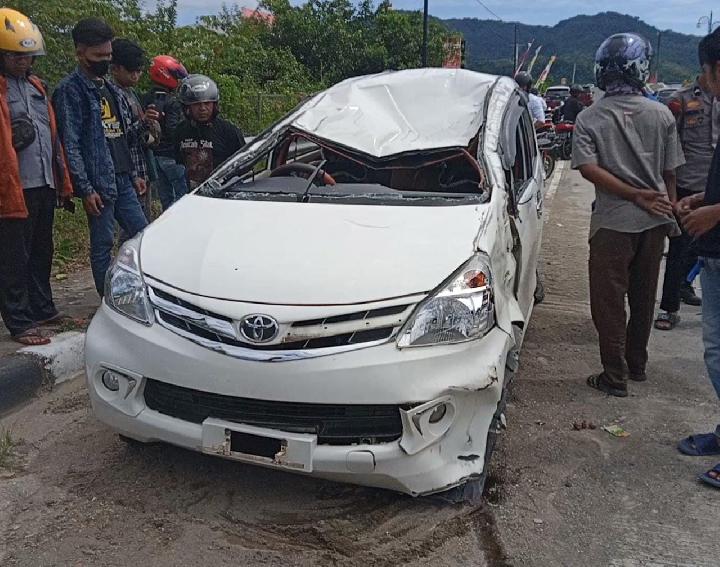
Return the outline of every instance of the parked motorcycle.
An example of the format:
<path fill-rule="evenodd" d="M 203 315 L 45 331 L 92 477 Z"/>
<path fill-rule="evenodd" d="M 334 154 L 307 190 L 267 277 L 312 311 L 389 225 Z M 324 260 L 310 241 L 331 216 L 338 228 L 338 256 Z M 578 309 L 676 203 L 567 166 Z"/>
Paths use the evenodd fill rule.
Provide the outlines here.
<path fill-rule="evenodd" d="M 560 151 L 558 153 L 559 159 L 566 160 L 570 160 L 572 156 L 572 148 L 574 128 L 574 122 L 564 122 L 564 121 L 555 125 L 556 141 Z"/>
<path fill-rule="evenodd" d="M 557 137 L 553 129 L 548 129 L 537 132 L 537 138 L 538 148 L 541 153 L 543 159 L 544 175 L 545 180 L 549 179 L 554 171 L 556 164 L 556 162 L 560 148 L 558 144 Z"/>

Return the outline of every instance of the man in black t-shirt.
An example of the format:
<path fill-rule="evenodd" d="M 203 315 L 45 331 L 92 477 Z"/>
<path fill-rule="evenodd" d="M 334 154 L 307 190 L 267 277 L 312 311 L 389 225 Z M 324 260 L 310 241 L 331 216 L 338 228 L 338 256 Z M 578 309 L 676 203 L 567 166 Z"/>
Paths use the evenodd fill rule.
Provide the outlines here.
<path fill-rule="evenodd" d="M 695 240 L 695 249 L 704 266 L 701 273 L 703 334 L 707 372 L 719 398 L 720 396 L 720 146 L 716 146 L 705 193 L 687 197 L 678 203 L 677 209 L 685 229 Z M 720 98 L 720 29 L 701 40 L 699 51 L 704 78 L 715 96 Z M 720 455 L 720 424 L 714 432 L 692 435 L 682 440 L 678 448 L 682 453 L 693 456 Z M 720 489 L 720 463 L 699 477 L 701 481 Z"/>
<path fill-rule="evenodd" d="M 216 168 L 246 144 L 241 130 L 218 115 L 219 89 L 213 80 L 203 75 L 191 75 L 181 84 L 179 97 L 183 105 L 186 118 L 175 130 L 175 149 L 177 161 L 185 166 L 191 189 L 195 188 L 206 180 Z"/>
<path fill-rule="evenodd" d="M 563 104 L 561 111 L 562 121 L 575 122 L 579 113 L 585 109 L 585 105 L 580 101 L 579 97 L 581 93 L 581 88 L 574 84 L 570 89 L 570 96 Z"/>

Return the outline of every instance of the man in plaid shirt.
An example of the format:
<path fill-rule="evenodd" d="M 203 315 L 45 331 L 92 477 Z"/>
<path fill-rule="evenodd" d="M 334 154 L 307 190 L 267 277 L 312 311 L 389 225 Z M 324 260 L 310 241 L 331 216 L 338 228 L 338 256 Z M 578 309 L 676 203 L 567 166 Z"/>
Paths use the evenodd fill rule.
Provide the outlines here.
<path fill-rule="evenodd" d="M 151 220 L 151 200 L 150 184 L 155 178 L 151 174 L 150 161 L 152 157 L 149 145 L 160 138 L 159 112 L 153 108 L 144 111 L 134 88 L 138 83 L 147 64 L 147 57 L 143 49 L 136 43 L 130 40 L 122 38 L 115 38 L 112 43 L 111 81 L 122 90 L 130 106 L 134 121 L 128 129 L 131 133 L 134 129 L 138 134 L 128 137 L 128 144 L 132 161 L 138 178 L 143 180 L 145 193 L 138 193 L 138 197 L 147 219 Z"/>

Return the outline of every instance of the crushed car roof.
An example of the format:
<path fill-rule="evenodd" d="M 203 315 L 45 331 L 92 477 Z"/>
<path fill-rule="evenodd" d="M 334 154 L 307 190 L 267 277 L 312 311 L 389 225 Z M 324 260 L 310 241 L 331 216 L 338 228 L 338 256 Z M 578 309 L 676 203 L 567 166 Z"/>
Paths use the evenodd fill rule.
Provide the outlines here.
<path fill-rule="evenodd" d="M 292 122 L 293 126 L 308 133 L 379 158 L 405 152 L 467 146 L 482 125 L 486 94 L 499 77 L 465 70 L 431 68 L 391 72 L 348 79 L 315 96 L 299 109 Z"/>

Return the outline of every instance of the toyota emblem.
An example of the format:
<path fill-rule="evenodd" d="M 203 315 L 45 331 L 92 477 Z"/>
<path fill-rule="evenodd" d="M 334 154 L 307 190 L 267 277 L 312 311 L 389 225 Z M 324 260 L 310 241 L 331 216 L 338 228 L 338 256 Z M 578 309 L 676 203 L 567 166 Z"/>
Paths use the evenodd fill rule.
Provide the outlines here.
<path fill-rule="evenodd" d="M 246 317 L 240 322 L 239 329 L 243 338 L 253 343 L 266 343 L 271 341 L 276 338 L 279 332 L 279 326 L 276 320 L 269 316 L 257 314 L 253 314 Z"/>

